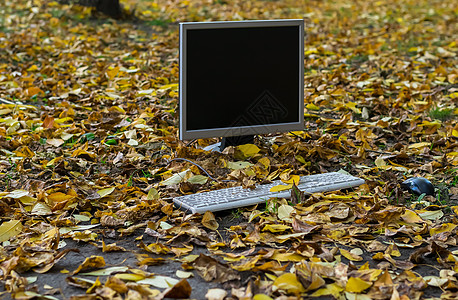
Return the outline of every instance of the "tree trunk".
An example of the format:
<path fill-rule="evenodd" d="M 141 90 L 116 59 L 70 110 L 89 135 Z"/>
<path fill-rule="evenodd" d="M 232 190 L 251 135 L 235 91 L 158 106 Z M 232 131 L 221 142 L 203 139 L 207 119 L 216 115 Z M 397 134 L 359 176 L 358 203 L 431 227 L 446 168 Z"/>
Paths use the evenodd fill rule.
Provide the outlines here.
<path fill-rule="evenodd" d="M 119 0 L 98 0 L 96 6 L 97 11 L 101 12 L 113 18 L 120 18 L 122 15 L 122 11 L 120 5 Z"/>

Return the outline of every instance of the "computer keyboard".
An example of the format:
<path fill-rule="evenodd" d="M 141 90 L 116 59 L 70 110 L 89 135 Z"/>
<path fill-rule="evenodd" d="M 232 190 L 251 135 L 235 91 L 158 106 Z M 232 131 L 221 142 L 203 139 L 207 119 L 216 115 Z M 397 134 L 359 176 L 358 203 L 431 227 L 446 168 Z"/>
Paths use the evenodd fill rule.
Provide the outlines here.
<path fill-rule="evenodd" d="M 218 211 L 237 208 L 261 203 L 273 197 L 282 198 L 291 198 L 291 189 L 277 192 L 270 192 L 271 188 L 280 184 L 287 185 L 279 180 L 268 184 L 259 185 L 254 189 L 245 189 L 240 186 L 181 196 L 173 199 L 175 205 L 183 210 L 193 213 L 203 213 L 207 211 Z M 297 187 L 302 191 L 309 193 L 324 192 L 356 187 L 364 183 L 364 180 L 347 174 L 336 172 L 326 173 L 311 175 L 301 177 Z"/>

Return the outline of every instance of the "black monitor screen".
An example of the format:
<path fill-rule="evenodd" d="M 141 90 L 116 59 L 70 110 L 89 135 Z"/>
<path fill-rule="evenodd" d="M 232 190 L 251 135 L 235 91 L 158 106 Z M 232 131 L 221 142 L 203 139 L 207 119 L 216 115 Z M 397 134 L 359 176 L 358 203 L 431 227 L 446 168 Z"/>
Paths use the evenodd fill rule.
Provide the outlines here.
<path fill-rule="evenodd" d="M 184 100 L 180 118 L 184 123 L 180 131 L 195 132 L 194 138 L 201 137 L 237 135 L 239 128 L 258 128 L 253 133 L 266 133 L 282 130 L 274 125 L 286 125 L 286 130 L 298 129 L 288 125 L 301 125 L 303 118 L 303 93 L 302 26 L 295 24 L 291 25 L 269 21 L 264 24 L 260 21 L 253 23 L 258 26 L 250 27 L 189 28 L 181 33 L 186 35 L 181 48 L 186 57 L 180 57 L 181 68 L 180 85 L 180 100 Z M 226 22 L 231 24 L 236 23 L 245 24 L 242 22 Z"/>

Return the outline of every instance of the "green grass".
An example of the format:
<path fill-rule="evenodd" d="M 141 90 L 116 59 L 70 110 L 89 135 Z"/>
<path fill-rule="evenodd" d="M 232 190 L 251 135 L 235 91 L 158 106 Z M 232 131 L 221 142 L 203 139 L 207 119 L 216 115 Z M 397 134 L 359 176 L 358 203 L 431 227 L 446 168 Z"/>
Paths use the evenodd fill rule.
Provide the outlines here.
<path fill-rule="evenodd" d="M 453 109 L 449 108 L 442 108 L 435 107 L 429 111 L 429 116 L 433 119 L 443 121 L 447 120 L 451 118 L 453 113 Z"/>
<path fill-rule="evenodd" d="M 348 61 L 348 64 L 359 64 L 368 61 L 369 57 L 368 55 L 364 54 L 362 55 L 355 55 L 351 57 Z"/>
<path fill-rule="evenodd" d="M 242 209 L 240 208 L 235 209 L 231 210 L 231 220 L 236 220 L 240 218 L 241 216 L 242 218 Z"/>
<path fill-rule="evenodd" d="M 151 20 L 143 22 L 147 25 L 152 26 L 167 27 L 171 22 L 170 20 L 158 19 L 154 19 L 156 20 Z"/>

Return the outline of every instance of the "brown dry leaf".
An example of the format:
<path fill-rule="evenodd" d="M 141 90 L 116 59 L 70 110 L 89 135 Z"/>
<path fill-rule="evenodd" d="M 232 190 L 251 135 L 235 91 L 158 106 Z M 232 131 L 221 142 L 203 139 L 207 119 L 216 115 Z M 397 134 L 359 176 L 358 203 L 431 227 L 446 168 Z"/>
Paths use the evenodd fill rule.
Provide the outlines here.
<path fill-rule="evenodd" d="M 137 246 L 142 249 L 148 252 L 158 254 L 167 254 L 171 252 L 171 249 L 168 247 L 160 243 L 154 243 L 147 245 L 144 244 L 142 240 Z"/>
<path fill-rule="evenodd" d="M 213 281 L 219 283 L 225 282 L 233 280 L 239 280 L 240 276 L 237 272 L 226 265 L 219 262 L 213 258 L 205 255 L 201 253 L 198 258 L 193 261 L 192 265 L 196 270 L 199 275 L 206 281 Z"/>
<path fill-rule="evenodd" d="M 118 293 L 123 294 L 127 292 L 128 290 L 127 285 L 122 280 L 117 278 L 113 276 L 109 276 L 106 281 L 105 285 Z"/>
<path fill-rule="evenodd" d="M 172 287 L 168 289 L 164 290 L 163 294 L 162 292 L 164 298 L 180 299 L 189 298 L 191 295 L 192 289 L 190 285 L 186 279 L 181 279 L 179 282 Z"/>
<path fill-rule="evenodd" d="M 358 255 L 344 249 L 340 248 L 339 250 L 342 255 L 351 261 L 362 261 L 363 259 L 362 257 Z"/>
<path fill-rule="evenodd" d="M 217 230 L 219 226 L 219 225 L 216 220 L 215 217 L 212 212 L 208 211 L 203 215 L 202 220 L 202 225 L 207 228 L 211 230 Z"/>
<path fill-rule="evenodd" d="M 42 125 L 44 128 L 51 129 L 54 127 L 54 118 L 51 116 L 46 116 L 44 120 Z"/>

